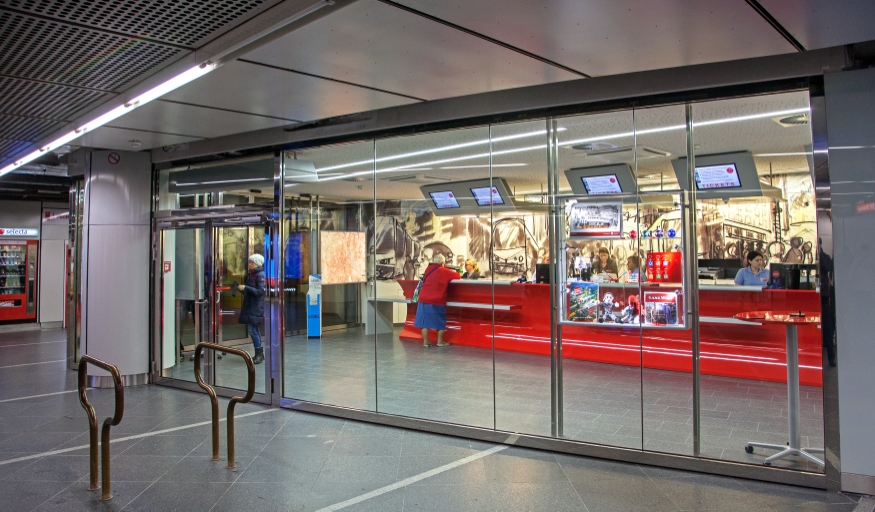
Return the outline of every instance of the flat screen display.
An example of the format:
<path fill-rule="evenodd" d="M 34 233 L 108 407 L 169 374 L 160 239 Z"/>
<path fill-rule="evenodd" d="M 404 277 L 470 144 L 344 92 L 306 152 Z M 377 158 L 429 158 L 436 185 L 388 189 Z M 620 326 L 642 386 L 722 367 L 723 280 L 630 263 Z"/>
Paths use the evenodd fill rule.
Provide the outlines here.
<path fill-rule="evenodd" d="M 581 179 L 588 194 L 594 195 L 613 194 L 619 194 L 624 193 L 615 174 L 609 174 L 609 175 L 582 177 Z"/>
<path fill-rule="evenodd" d="M 695 169 L 695 178 L 697 190 L 731 188 L 740 188 L 741 186 L 736 165 L 733 163 L 729 164 L 725 164 L 697 167 Z"/>
<path fill-rule="evenodd" d="M 503 205 L 504 201 L 496 187 L 481 187 L 479 188 L 472 188 L 470 189 L 475 198 L 478 206 L 489 206 L 490 204 L 499 205 Z"/>
<path fill-rule="evenodd" d="M 438 209 L 460 208 L 460 204 L 454 195 L 452 191 L 440 191 L 429 193 L 435 204 Z"/>

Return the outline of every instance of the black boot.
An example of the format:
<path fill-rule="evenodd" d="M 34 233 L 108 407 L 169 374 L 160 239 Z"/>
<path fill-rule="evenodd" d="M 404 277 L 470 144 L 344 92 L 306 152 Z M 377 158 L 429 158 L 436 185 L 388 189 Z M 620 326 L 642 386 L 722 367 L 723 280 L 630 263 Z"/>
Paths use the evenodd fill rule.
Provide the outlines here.
<path fill-rule="evenodd" d="M 264 353 L 263 348 L 261 349 L 255 349 L 255 356 L 253 360 L 254 365 L 255 364 L 259 364 L 263 362 L 264 360 Z"/>

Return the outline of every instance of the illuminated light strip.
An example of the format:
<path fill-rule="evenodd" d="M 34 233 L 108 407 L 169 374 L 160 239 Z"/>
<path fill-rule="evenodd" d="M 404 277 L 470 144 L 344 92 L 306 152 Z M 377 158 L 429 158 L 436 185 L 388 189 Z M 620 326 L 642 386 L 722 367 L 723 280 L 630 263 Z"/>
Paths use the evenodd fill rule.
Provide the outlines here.
<path fill-rule="evenodd" d="M 139 107 L 204 75 L 216 68 L 215 64 L 210 61 L 190 69 L 166 81 L 125 103 L 67 133 L 6 166 L 0 170 L 0 177 L 28 163 L 69 142 L 134 110 Z"/>
<path fill-rule="evenodd" d="M 481 165 L 459 166 L 453 166 L 439 167 L 443 170 L 456 169 L 486 168 L 490 167 L 494 168 L 505 167 L 517 167 L 526 166 L 529 164 L 521 163 L 515 163 L 513 164 L 505 164 Z"/>

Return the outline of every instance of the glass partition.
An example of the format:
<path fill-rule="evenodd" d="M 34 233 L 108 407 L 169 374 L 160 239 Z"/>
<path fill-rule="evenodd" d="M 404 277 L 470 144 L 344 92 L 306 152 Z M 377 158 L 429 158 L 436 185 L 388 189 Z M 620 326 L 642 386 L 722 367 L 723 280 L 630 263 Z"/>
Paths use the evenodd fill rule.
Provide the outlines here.
<path fill-rule="evenodd" d="M 383 310 L 393 305 L 393 327 L 377 334 L 378 412 L 488 428 L 494 428 L 494 413 L 492 310 L 492 276 L 494 269 L 490 262 L 491 211 L 487 192 L 485 205 L 477 201 L 471 188 L 490 187 L 490 133 L 487 127 L 424 134 L 376 141 L 376 212 L 373 244 L 376 252 L 375 301 Z M 480 267 L 482 279 L 447 282 L 452 276 L 462 277 L 467 259 L 473 259 Z M 427 327 L 428 341 L 423 338 L 423 326 Z M 424 282 L 418 294 L 416 289 L 420 279 Z M 433 263 L 443 261 L 443 270 Z"/>
<path fill-rule="evenodd" d="M 367 299 L 374 292 L 367 279 L 369 258 L 367 243 L 367 231 L 373 217 L 373 165 L 374 145 L 371 141 L 283 153 L 285 209 L 283 216 L 284 234 L 283 290 L 285 337 L 283 359 L 284 382 L 283 397 L 366 410 L 376 410 L 376 376 L 374 336 L 370 330 L 374 320 L 373 312 L 368 316 Z M 318 276 L 318 283 L 311 281 Z"/>
<path fill-rule="evenodd" d="M 816 290 L 817 232 L 811 163 L 811 137 L 807 91 L 693 104 L 696 182 L 698 200 L 701 333 L 701 456 L 727 460 L 822 472 L 823 447 L 822 336 L 815 322 L 793 327 L 795 341 L 784 324 L 764 322 L 767 312 L 820 314 L 819 295 Z M 809 452 L 775 459 L 769 458 L 789 446 L 803 449 Z M 746 314 L 752 319 L 742 321 L 736 317 Z"/>

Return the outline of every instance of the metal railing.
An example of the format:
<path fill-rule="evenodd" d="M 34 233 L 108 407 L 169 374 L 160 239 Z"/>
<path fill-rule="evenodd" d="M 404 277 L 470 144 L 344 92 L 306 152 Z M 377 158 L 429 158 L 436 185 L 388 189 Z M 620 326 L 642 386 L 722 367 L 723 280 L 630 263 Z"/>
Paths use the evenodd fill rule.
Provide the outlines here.
<path fill-rule="evenodd" d="M 236 468 L 234 457 L 234 410 L 237 403 L 248 403 L 255 393 L 255 367 L 250 355 L 245 350 L 206 342 L 197 343 L 195 351 L 194 371 L 197 383 L 202 388 L 209 394 L 212 406 L 212 448 L 213 453 L 212 460 L 216 461 L 220 460 L 219 453 L 219 423 L 218 400 L 214 389 L 203 380 L 201 373 L 201 367 L 200 362 L 202 353 L 205 348 L 229 354 L 234 354 L 243 358 L 247 366 L 248 378 L 246 395 L 242 397 L 237 396 L 232 397 L 228 405 L 227 418 L 228 468 Z"/>
<path fill-rule="evenodd" d="M 124 386 L 119 371 L 116 366 L 87 355 L 82 355 L 79 362 L 78 371 L 78 387 L 79 399 L 88 416 L 89 422 L 90 444 L 90 485 L 88 490 L 96 490 L 102 488 L 101 501 L 112 500 L 110 478 L 110 427 L 118 425 L 122 419 L 124 411 Z M 101 435 L 101 466 L 102 486 L 98 485 L 97 477 L 98 463 L 97 457 L 98 453 L 97 420 L 95 411 L 92 405 L 88 402 L 86 394 L 87 367 L 89 363 L 108 371 L 112 375 L 115 389 L 115 410 L 113 416 L 104 420 Z"/>

